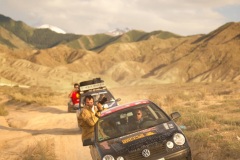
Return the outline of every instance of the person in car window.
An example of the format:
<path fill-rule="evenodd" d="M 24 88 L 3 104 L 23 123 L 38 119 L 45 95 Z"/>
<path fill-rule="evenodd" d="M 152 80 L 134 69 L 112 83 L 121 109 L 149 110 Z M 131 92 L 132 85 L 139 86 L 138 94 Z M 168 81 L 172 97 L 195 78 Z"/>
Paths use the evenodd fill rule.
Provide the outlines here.
<path fill-rule="evenodd" d="M 73 105 L 73 108 L 76 109 L 80 106 L 79 105 L 80 93 L 79 86 L 76 82 L 74 85 L 74 88 L 69 95 L 69 97 L 71 100 L 70 104 Z"/>
<path fill-rule="evenodd" d="M 133 110 L 133 114 L 134 118 L 133 116 L 133 122 L 132 120 L 129 124 L 129 129 L 130 131 L 142 128 L 143 121 L 144 123 L 145 121 L 144 117 L 143 119 L 143 114 L 141 110 L 142 109 L 138 109 L 134 111 Z"/>
<path fill-rule="evenodd" d="M 139 129 L 145 129 L 152 126 L 157 125 L 157 122 L 150 118 L 151 117 L 147 117 L 145 116 L 144 118 L 143 113 L 144 111 L 140 109 L 138 109 L 133 112 L 134 120 L 130 122 L 130 128 L 129 126 L 130 131 L 136 130 Z"/>

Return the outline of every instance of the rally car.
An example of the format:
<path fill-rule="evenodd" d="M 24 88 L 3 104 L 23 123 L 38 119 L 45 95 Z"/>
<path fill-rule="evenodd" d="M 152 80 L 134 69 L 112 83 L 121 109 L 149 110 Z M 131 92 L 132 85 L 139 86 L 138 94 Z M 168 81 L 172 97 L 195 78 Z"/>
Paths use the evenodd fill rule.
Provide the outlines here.
<path fill-rule="evenodd" d="M 176 112 L 173 113 L 169 116 L 158 106 L 154 103 L 148 100 L 141 100 L 133 102 L 127 104 L 118 106 L 102 111 L 101 116 L 95 127 L 95 132 L 94 139 L 88 139 L 83 142 L 84 146 L 92 145 L 91 151 L 95 160 L 165 160 L 192 160 L 191 150 L 185 135 L 173 120 L 180 117 L 180 113 Z M 141 123 L 138 128 L 135 123 L 136 119 L 135 116 L 136 110 L 141 110 L 143 118 Z"/>
<path fill-rule="evenodd" d="M 77 113 L 77 117 L 79 116 L 81 109 L 85 104 L 84 103 L 84 99 L 86 95 L 92 95 L 94 99 L 94 105 L 99 102 L 104 98 L 107 100 L 105 101 L 104 102 L 103 107 L 106 109 L 111 108 L 117 106 L 119 101 L 121 100 L 120 98 L 116 99 L 115 98 L 112 94 L 107 88 L 104 81 L 100 78 L 94 78 L 94 79 L 86 81 L 81 82 L 79 83 L 80 89 L 80 101 L 79 108 L 76 113 Z"/>
<path fill-rule="evenodd" d="M 79 87 L 80 85 L 80 92 L 81 96 L 80 97 L 80 107 L 82 107 L 86 104 L 84 104 L 84 99 L 86 95 L 92 95 L 94 99 L 95 104 L 100 101 L 104 97 L 108 100 L 103 104 L 104 108 L 110 108 L 118 105 L 118 103 L 121 99 L 120 98 L 116 99 L 114 97 L 110 91 L 107 88 L 104 81 L 100 78 L 94 78 L 94 79 L 86 81 L 80 82 Z"/>

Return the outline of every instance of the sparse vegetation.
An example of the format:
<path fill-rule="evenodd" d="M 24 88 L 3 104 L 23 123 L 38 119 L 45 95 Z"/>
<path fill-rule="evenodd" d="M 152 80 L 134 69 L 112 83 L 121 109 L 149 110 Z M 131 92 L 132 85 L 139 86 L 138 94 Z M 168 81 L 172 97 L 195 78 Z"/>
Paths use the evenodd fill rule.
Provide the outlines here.
<path fill-rule="evenodd" d="M 239 83 L 231 83 L 229 85 L 215 84 L 184 84 L 180 86 L 170 85 L 165 88 L 163 86 L 161 89 L 157 88 L 153 91 L 149 89 L 148 99 L 151 100 L 162 107 L 168 114 L 177 111 L 183 116 L 175 121 L 178 124 L 187 127 L 183 130 L 190 143 L 194 160 L 218 160 L 220 159 L 235 160 L 240 157 L 240 100 Z M 47 105 L 55 103 L 59 105 L 61 101 L 66 100 L 66 94 L 57 93 L 48 88 L 41 88 L 34 87 L 30 88 L 8 87 L 0 87 L 0 92 L 7 94 L 12 98 L 11 102 L 21 102 L 26 104 L 24 105 L 33 104 L 42 104 Z M 44 150 L 46 146 L 54 148 L 52 142 L 43 142 L 39 141 L 30 145 L 21 152 L 21 158 L 26 160 L 35 159 L 42 157 L 46 159 L 55 159 L 54 153 L 48 150 Z M 142 98 L 146 95 L 136 93 L 143 93 L 142 90 L 138 91 L 133 86 L 133 88 L 137 95 Z M 169 88 L 174 88 L 174 91 L 169 91 Z M 228 92 L 224 92 L 225 87 L 227 88 Z M 132 91 L 128 91 L 129 93 L 133 93 Z M 37 151 L 37 147 L 41 151 Z M 136 96 L 134 99 L 138 99 Z M 53 155 L 46 158 L 49 155 Z"/>
<path fill-rule="evenodd" d="M 54 140 L 52 139 L 42 139 L 44 140 L 39 140 L 37 141 L 33 144 L 28 145 L 27 148 L 26 148 L 22 151 L 17 159 L 18 160 L 56 160 L 57 158 L 55 154 L 55 149 Z"/>
<path fill-rule="evenodd" d="M 9 103 L 20 103 L 24 105 L 36 104 L 39 105 L 43 106 L 50 105 L 65 103 L 66 103 L 66 99 L 64 98 L 62 99 L 59 97 L 63 96 L 67 96 L 57 92 L 55 92 L 49 88 L 43 87 L 38 87 L 34 86 L 29 88 L 25 88 L 15 87 L 3 86 L 5 87 L 0 87 L 0 91 L 4 93 L 10 97 L 10 99 Z M 55 98 L 55 102 L 54 100 Z"/>
<path fill-rule="evenodd" d="M 160 96 L 154 95 L 150 95 L 149 99 L 158 103 L 166 110 L 169 114 L 174 111 L 178 111 L 182 116 L 181 118 L 176 121 L 179 125 L 185 125 L 187 130 L 183 130 L 187 136 L 191 146 L 193 154 L 193 158 L 197 160 L 217 160 L 221 159 L 234 160 L 238 159 L 240 156 L 240 116 L 239 112 L 240 96 L 233 91 L 234 86 L 228 86 L 227 91 L 224 91 L 224 86 L 220 86 L 216 85 L 215 88 L 202 88 L 192 87 L 192 91 L 191 94 L 185 91 L 181 92 L 177 91 L 174 93 L 169 94 L 165 96 L 165 99 Z"/>
<path fill-rule="evenodd" d="M 8 111 L 5 109 L 4 105 L 0 105 L 0 116 L 4 116 L 8 115 Z"/>

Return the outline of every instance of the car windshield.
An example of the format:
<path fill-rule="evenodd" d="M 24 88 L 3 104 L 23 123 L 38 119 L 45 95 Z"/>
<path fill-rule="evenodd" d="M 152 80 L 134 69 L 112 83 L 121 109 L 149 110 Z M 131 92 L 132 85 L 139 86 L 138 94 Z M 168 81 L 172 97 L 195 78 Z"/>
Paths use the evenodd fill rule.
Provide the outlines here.
<path fill-rule="evenodd" d="M 149 104 L 143 104 L 132 107 L 112 113 L 110 115 L 100 118 L 97 124 L 97 130 L 96 134 L 98 141 L 102 141 L 114 138 L 120 137 L 124 135 L 129 134 L 134 132 L 152 127 L 166 122 L 170 120 L 169 119 L 163 111 L 157 106 L 152 103 L 147 103 Z"/>
<path fill-rule="evenodd" d="M 82 95 L 81 98 L 81 104 L 82 108 L 84 106 L 83 101 L 84 97 L 87 95 L 92 95 L 94 99 L 95 104 L 94 104 L 95 106 L 97 101 L 98 102 L 102 97 L 106 97 L 107 99 L 106 105 L 107 103 L 109 108 L 110 107 L 111 107 L 112 104 L 115 104 L 114 101 L 115 103 L 115 100 L 112 94 L 107 90 L 100 90 L 96 92 L 88 92 Z"/>

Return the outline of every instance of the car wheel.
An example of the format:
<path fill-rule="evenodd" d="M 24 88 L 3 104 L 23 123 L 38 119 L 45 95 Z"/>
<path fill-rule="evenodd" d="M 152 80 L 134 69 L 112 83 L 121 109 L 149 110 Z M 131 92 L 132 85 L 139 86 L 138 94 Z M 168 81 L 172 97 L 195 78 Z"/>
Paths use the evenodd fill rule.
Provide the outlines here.
<path fill-rule="evenodd" d="M 72 111 L 71 110 L 70 103 L 68 103 L 68 111 L 67 109 L 68 113 Z"/>
<path fill-rule="evenodd" d="M 72 112 L 71 111 L 71 108 L 68 106 L 68 113 Z"/>

